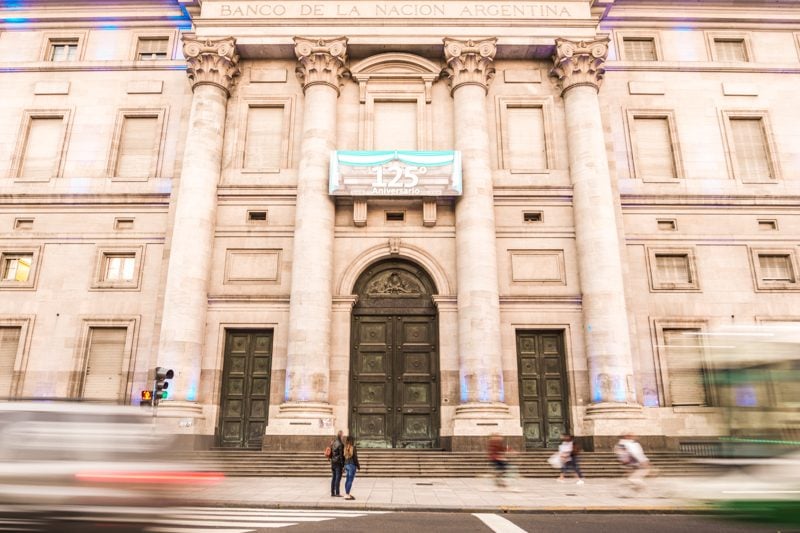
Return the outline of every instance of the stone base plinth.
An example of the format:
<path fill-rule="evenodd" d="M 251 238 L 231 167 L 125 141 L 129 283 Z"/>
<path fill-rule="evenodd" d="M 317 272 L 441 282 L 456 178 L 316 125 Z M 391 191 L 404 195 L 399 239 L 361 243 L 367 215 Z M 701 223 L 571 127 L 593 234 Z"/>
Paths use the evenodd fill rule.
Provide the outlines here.
<path fill-rule="evenodd" d="M 496 434 L 504 437 L 510 445 L 519 450 L 522 443 L 522 428 L 519 420 L 512 416 L 507 405 L 502 403 L 469 403 L 457 406 L 453 420 L 453 435 L 449 439 L 451 451 L 470 451 L 485 450 L 487 441 L 490 436 Z"/>
<path fill-rule="evenodd" d="M 202 431 L 204 420 L 203 408 L 201 404 L 194 402 L 175 400 L 164 400 L 153 411 L 159 432 L 174 436 L 173 449 L 186 449 L 190 450 L 209 449 L 213 444 L 214 436 L 198 434 L 198 431 Z"/>
<path fill-rule="evenodd" d="M 288 402 L 280 405 L 278 414 L 271 418 L 265 432 L 262 448 L 270 450 L 314 450 L 319 449 L 321 453 L 331 440 L 339 428 L 334 425 L 335 419 L 331 404 L 314 402 Z"/>

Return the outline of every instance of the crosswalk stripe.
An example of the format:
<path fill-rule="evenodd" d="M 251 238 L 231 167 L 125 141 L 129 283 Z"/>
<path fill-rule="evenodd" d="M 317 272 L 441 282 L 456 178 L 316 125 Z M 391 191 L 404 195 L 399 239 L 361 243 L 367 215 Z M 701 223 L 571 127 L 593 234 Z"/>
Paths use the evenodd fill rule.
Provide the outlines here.
<path fill-rule="evenodd" d="M 473 515 L 483 522 L 489 528 L 496 533 L 527 533 L 525 530 L 501 516 L 489 513 L 473 513 Z"/>

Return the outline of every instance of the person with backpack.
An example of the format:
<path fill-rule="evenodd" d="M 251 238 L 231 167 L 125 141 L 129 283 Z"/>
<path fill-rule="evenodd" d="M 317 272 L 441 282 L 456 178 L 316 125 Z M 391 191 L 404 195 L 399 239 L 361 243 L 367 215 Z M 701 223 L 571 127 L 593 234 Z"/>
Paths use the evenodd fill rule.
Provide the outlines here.
<path fill-rule="evenodd" d="M 568 434 L 563 434 L 561 443 L 558 451 L 561 461 L 561 473 L 558 482 L 563 483 L 565 480 L 565 476 L 570 468 L 575 471 L 578 478 L 577 485 L 584 485 L 583 475 L 580 469 L 579 460 L 580 447 L 574 440 L 573 436 Z"/>
<path fill-rule="evenodd" d="M 346 495 L 345 500 L 352 500 L 356 499 L 350 493 L 354 479 L 356 475 L 356 471 L 361 469 L 353 436 L 347 436 L 345 442 L 343 454 L 344 458 L 344 467 L 346 475 L 345 488 Z"/>
<path fill-rule="evenodd" d="M 340 490 L 343 469 L 344 467 L 344 446 L 342 442 L 343 432 L 340 430 L 325 452 L 326 457 L 328 458 L 331 464 L 332 477 L 331 480 L 331 497 L 341 497 Z"/>

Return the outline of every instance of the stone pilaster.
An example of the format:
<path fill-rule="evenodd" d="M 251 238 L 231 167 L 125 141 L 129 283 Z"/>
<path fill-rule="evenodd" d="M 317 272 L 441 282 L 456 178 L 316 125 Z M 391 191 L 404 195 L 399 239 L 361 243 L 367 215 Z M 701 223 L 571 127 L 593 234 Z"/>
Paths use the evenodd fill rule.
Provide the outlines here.
<path fill-rule="evenodd" d="M 501 355 L 499 298 L 493 189 L 486 105 L 486 94 L 495 70 L 493 63 L 496 39 L 460 40 L 445 38 L 444 43 L 446 66 L 445 73 L 450 80 L 454 105 L 455 148 L 462 152 L 463 194 L 456 202 L 456 256 L 458 283 L 458 341 L 460 370 L 461 404 L 455 409 L 453 449 L 473 448 L 478 438 L 491 434 L 522 435 L 519 421 L 510 416 L 508 407 L 505 402 Z"/>
<path fill-rule="evenodd" d="M 207 295 L 216 220 L 217 186 L 220 178 L 227 100 L 239 71 L 234 38 L 197 40 L 190 35 L 184 35 L 184 51 L 188 65 L 187 71 L 193 90 L 190 116 L 173 223 L 159 343 L 158 365 L 174 369 L 175 377 L 171 385 L 169 400 L 162 403 L 159 409 L 159 417 L 201 417 L 202 411 L 198 396 L 207 306 Z M 183 432 L 194 433 L 194 429 L 183 424 Z"/>
<path fill-rule="evenodd" d="M 620 246 L 616 216 L 617 194 L 612 186 L 607 157 L 598 93 L 604 74 L 604 63 L 608 49 L 608 39 L 575 42 L 557 38 L 552 74 L 560 83 L 565 106 L 571 178 L 573 185 L 573 208 L 582 296 L 585 347 L 590 371 L 591 404 L 587 410 L 588 418 L 608 419 L 635 416 L 641 409 L 636 401 Z M 595 422 L 594 435 L 623 430 L 612 423 L 603 427 L 602 422 Z"/>
<path fill-rule="evenodd" d="M 331 341 L 333 254 L 335 206 L 328 193 L 328 165 L 331 151 L 335 150 L 337 103 L 341 79 L 345 72 L 347 38 L 311 39 L 297 37 L 295 41 L 295 53 L 298 59 L 297 73 L 305 92 L 301 151 L 298 175 L 289 321 L 285 401 L 279 408 L 279 415 L 270 418 L 265 445 L 272 448 L 288 446 L 318 447 L 333 431 L 333 410 L 329 402 L 329 384 Z"/>

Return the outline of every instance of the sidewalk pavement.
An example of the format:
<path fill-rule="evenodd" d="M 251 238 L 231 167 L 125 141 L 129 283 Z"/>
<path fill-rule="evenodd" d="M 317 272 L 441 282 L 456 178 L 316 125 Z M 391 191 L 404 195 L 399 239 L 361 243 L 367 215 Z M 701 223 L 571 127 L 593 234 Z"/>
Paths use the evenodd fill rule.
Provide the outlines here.
<path fill-rule="evenodd" d="M 194 487 L 184 495 L 194 504 L 214 506 L 321 509 L 347 509 L 395 511 L 546 512 L 613 512 L 674 513 L 701 512 L 705 509 L 701 504 L 680 498 L 681 489 L 692 485 L 693 480 L 686 478 L 663 478 L 648 479 L 646 489 L 634 489 L 622 478 L 590 478 L 582 485 L 576 485 L 574 478 L 562 484 L 557 482 L 554 475 L 553 479 L 527 478 L 512 480 L 507 488 L 496 487 L 493 480 L 487 477 L 465 478 L 356 478 L 352 490 L 354 501 L 330 497 L 330 478 L 229 478 L 217 485 Z M 344 479 L 341 491 L 344 496 Z"/>

